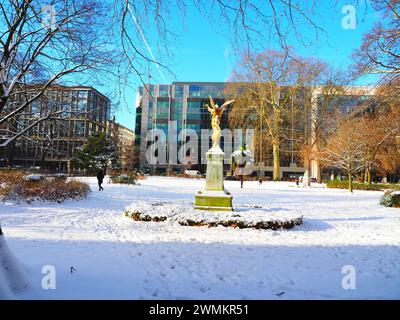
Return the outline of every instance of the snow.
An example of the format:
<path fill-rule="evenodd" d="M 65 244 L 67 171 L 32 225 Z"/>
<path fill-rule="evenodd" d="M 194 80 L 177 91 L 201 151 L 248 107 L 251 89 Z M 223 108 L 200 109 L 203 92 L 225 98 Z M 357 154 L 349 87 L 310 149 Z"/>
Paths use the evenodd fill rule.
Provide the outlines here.
<path fill-rule="evenodd" d="M 217 214 L 213 211 L 195 210 L 192 206 L 185 203 L 179 204 L 172 202 L 162 201 L 164 202 L 156 201 L 151 202 L 147 201 L 136 201 L 125 209 L 127 214 L 141 213 L 139 215 L 153 218 L 166 218 L 166 222 L 173 224 L 185 223 L 189 220 L 199 222 L 214 223 L 224 221 L 238 221 L 243 222 L 247 225 L 253 225 L 257 223 L 270 222 L 284 223 L 284 222 L 301 220 L 302 216 L 298 214 L 278 211 L 276 212 L 272 212 L 259 206 L 256 208 L 252 208 L 247 206 L 236 208 L 235 212 L 220 212 Z"/>
<path fill-rule="evenodd" d="M 36 174 L 30 174 L 25 176 L 22 178 L 26 181 L 39 181 L 43 180 L 44 177 L 42 175 Z"/>
<path fill-rule="evenodd" d="M 234 208 L 242 210 L 264 210 L 266 215 L 282 213 L 303 215 L 305 223 L 290 230 L 263 230 L 224 228 L 186 227 L 166 222 L 136 222 L 124 216 L 125 208 L 137 202 L 172 202 L 177 205 L 192 206 L 196 192 L 204 188 L 204 179 L 150 177 L 139 185 L 105 184 L 103 193 L 97 191 L 95 178 L 81 178 L 91 184 L 92 191 L 84 201 L 68 200 L 62 204 L 46 202 L 28 204 L 0 203 L 0 218 L 8 245 L 26 267 L 30 285 L 26 290 L 16 292 L 16 297 L 20 299 L 400 299 L 400 209 L 379 206 L 379 200 L 384 192 L 356 191 L 352 194 L 345 190 L 328 189 L 313 183 L 311 188 L 296 187 L 295 183 L 245 182 L 243 190 L 238 181 L 225 181 L 225 188 L 232 193 Z M 42 290 L 42 267 L 53 264 L 57 273 L 55 290 Z M 343 266 L 352 265 L 356 271 L 356 290 L 342 289 Z M 71 274 L 71 266 L 77 270 Z"/>
<path fill-rule="evenodd" d="M 4 235 L 0 235 L 0 299 L 15 299 L 14 293 L 19 291 L 27 287 L 28 283 L 28 279 L 23 266 L 15 257 L 9 248 L 4 238 Z"/>

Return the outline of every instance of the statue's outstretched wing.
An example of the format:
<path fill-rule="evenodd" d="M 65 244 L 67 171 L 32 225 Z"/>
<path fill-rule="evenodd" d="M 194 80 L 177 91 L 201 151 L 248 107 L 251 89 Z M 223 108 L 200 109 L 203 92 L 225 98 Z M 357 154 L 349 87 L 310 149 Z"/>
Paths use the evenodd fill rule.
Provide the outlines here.
<path fill-rule="evenodd" d="M 215 105 L 214 101 L 211 96 L 209 96 L 210 102 L 213 109 L 217 109 L 215 107 Z"/>
<path fill-rule="evenodd" d="M 236 100 L 234 99 L 232 100 L 227 101 L 220 107 L 223 108 L 231 104 Z"/>

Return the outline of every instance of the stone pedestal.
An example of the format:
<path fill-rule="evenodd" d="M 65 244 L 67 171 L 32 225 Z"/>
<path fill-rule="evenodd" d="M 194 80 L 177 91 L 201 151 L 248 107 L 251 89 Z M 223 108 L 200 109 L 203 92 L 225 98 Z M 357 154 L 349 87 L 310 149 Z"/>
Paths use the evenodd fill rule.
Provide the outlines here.
<path fill-rule="evenodd" d="M 232 197 L 225 191 L 223 181 L 223 169 L 224 153 L 218 145 L 217 147 L 213 147 L 206 153 L 207 161 L 206 183 L 204 191 L 200 191 L 195 197 L 195 209 L 215 211 L 233 211 L 232 202 Z"/>

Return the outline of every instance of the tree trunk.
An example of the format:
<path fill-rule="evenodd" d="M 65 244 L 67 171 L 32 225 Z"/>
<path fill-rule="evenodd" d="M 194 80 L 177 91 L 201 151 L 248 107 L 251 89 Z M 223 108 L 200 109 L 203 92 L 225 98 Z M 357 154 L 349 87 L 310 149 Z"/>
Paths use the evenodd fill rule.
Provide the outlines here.
<path fill-rule="evenodd" d="M 371 173 L 371 168 L 369 167 L 367 167 L 366 172 L 366 176 L 368 185 L 371 186 L 372 182 Z"/>
<path fill-rule="evenodd" d="M 321 184 L 323 182 L 322 179 L 321 169 L 320 160 L 317 160 L 317 182 Z"/>
<path fill-rule="evenodd" d="M 310 187 L 311 185 L 311 159 L 308 159 L 306 163 L 306 171 L 308 175 L 307 186 Z"/>
<path fill-rule="evenodd" d="M 273 141 L 273 180 L 275 181 L 279 181 L 280 179 L 280 158 L 279 141 Z"/>
<path fill-rule="evenodd" d="M 353 190 L 353 180 L 351 170 L 348 174 L 349 186 L 349 190 L 352 194 Z"/>

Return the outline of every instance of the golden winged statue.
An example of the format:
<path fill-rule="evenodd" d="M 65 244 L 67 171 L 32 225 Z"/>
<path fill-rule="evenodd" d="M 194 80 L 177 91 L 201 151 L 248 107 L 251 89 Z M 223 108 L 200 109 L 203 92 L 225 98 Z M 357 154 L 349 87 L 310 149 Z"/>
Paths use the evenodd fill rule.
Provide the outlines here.
<path fill-rule="evenodd" d="M 209 96 L 211 107 L 207 104 L 206 105 L 207 108 L 211 115 L 212 136 L 213 146 L 214 147 L 218 146 L 221 135 L 221 130 L 220 125 L 222 114 L 225 109 L 225 107 L 233 103 L 236 100 L 231 100 L 227 101 L 221 106 L 216 105 L 213 100 L 211 96 Z"/>

